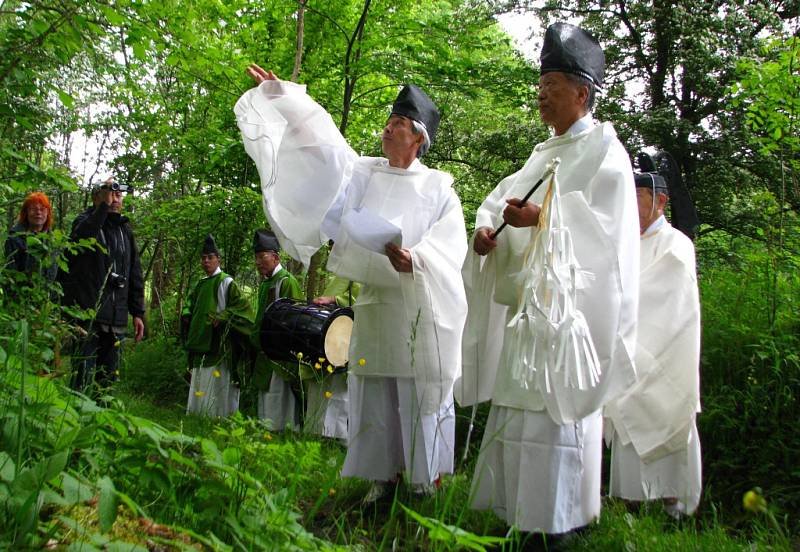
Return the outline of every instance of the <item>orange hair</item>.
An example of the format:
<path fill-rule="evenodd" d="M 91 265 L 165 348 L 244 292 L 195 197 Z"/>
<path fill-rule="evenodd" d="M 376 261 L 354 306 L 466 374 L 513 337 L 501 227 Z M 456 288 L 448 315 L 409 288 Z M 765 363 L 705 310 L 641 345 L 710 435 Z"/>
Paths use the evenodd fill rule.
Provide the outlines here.
<path fill-rule="evenodd" d="M 19 222 L 26 227 L 29 227 L 28 212 L 28 207 L 35 204 L 45 207 L 48 211 L 48 215 L 43 227 L 43 231 L 46 231 L 50 229 L 52 225 L 53 219 L 52 207 L 48 198 L 43 192 L 32 192 L 27 196 L 22 205 L 19 217 Z"/>

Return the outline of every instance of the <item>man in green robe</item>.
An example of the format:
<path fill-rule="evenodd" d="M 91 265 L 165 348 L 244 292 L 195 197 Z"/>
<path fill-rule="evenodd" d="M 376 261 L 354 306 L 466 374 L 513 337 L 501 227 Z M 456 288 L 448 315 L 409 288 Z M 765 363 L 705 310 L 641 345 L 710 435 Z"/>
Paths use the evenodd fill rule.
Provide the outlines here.
<path fill-rule="evenodd" d="M 252 328 L 252 313 L 249 303 L 242 295 L 232 277 L 220 270 L 220 254 L 210 233 L 206 238 L 200 257 L 202 268 L 207 276 L 199 281 L 189 296 L 182 313 L 182 320 L 185 330 L 184 345 L 188 353 L 191 379 L 187 408 L 187 413 L 197 413 L 210 416 L 227 416 L 238 410 L 239 394 L 238 379 L 236 371 L 242 345 Z"/>
<path fill-rule="evenodd" d="M 280 264 L 280 245 L 274 233 L 268 230 L 259 229 L 255 232 L 253 245 L 257 270 L 263 279 L 259 287 L 255 324 L 251 336 L 251 344 L 257 352 L 252 381 L 258 392 L 257 410 L 259 418 L 272 420 L 274 430 L 282 430 L 288 424 L 295 428 L 299 427 L 302 414 L 302 401 L 299 395 L 300 387 L 298 362 L 282 362 L 269 360 L 261 350 L 260 335 L 264 313 L 271 303 L 280 298 L 304 299 L 304 295 L 296 278 Z"/>

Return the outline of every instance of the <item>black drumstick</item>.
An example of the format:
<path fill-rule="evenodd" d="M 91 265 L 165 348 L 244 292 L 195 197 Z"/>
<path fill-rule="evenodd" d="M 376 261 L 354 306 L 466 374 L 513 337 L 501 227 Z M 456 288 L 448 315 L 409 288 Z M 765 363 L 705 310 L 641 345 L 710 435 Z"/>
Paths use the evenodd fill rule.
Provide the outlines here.
<path fill-rule="evenodd" d="M 554 158 L 547 166 L 543 175 L 521 200 L 521 205 L 524 205 L 531 196 L 552 173 L 554 173 L 560 162 L 560 158 Z M 493 233 L 492 238 L 496 240 L 501 231 L 508 225 L 504 221 L 497 230 Z"/>

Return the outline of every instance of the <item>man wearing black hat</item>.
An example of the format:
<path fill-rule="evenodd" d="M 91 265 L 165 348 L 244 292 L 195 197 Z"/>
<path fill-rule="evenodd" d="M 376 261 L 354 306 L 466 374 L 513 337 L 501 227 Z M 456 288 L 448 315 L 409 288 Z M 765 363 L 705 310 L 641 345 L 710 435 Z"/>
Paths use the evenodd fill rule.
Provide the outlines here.
<path fill-rule="evenodd" d="M 231 277 L 220 269 L 220 254 L 213 237 L 210 233 L 205 239 L 200 257 L 201 266 L 206 276 L 199 281 L 187 299 L 182 312 L 187 328 L 184 345 L 188 353 L 191 379 L 186 413 L 195 413 L 213 417 L 230 415 L 238 409 L 239 389 L 235 383 L 237 379 L 238 341 L 249 338 L 252 326 L 252 314 L 250 306 Z"/>
<path fill-rule="evenodd" d="M 252 382 L 258 392 L 258 418 L 271 420 L 275 430 L 283 430 L 287 424 L 296 429 L 301 423 L 302 405 L 300 398 L 296 397 L 290 384 L 290 379 L 299 385 L 299 376 L 296 363 L 278 363 L 267 358 L 261 350 L 260 337 L 263 315 L 269 305 L 279 298 L 303 299 L 304 295 L 297 279 L 280 264 L 280 244 L 272 231 L 260 229 L 255 232 L 253 245 L 257 270 L 263 279 L 258 289 L 258 302 L 254 326 L 250 338 L 252 347 L 257 351 Z"/>
<path fill-rule="evenodd" d="M 460 369 L 460 338 L 467 309 L 460 270 L 467 248 L 463 213 L 449 174 L 426 167 L 418 159 L 434 141 L 439 122 L 439 111 L 425 92 L 413 85 L 404 86 L 395 100 L 381 136 L 384 158 L 359 157 L 344 140 L 330 116 L 305 93 L 305 86 L 280 80 L 256 65 L 247 70 L 259 86 L 241 96 L 234 109 L 247 151 L 254 160 L 260 173 L 266 215 L 286 252 L 307 264 L 311 255 L 330 238 L 334 241 L 327 268 L 340 277 L 363 284 L 354 308 L 355 318 L 350 344 L 348 453 L 341 473 L 374 481 L 368 501 L 382 497 L 402 473 L 417 491 L 428 492 L 441 473 L 453 472 L 454 409 L 451 389 Z"/>
<path fill-rule="evenodd" d="M 94 383 L 104 388 L 116 380 L 122 340 L 127 332 L 128 314 L 133 317 L 134 338 L 138 342 L 144 337 L 144 284 L 138 252 L 129 220 L 121 212 L 124 194 L 131 191 L 127 185 L 116 183 L 112 177 L 94 185 L 91 192 L 93 205 L 77 216 L 72 225 L 70 240 L 76 241 L 94 238 L 103 248 L 84 249 L 67 257 L 68 270 L 59 274 L 64 293 L 63 304 L 84 309 L 97 309 L 93 320 L 78 323 L 87 332 L 78 342 L 73 359 L 73 371 L 71 386 L 76 390 L 85 391 Z"/>
<path fill-rule="evenodd" d="M 667 221 L 663 213 L 668 200 L 668 187 L 663 177 L 654 173 L 635 174 L 641 237 L 641 260 L 639 310 L 635 362 L 639 379 L 635 385 L 605 407 L 605 433 L 612 446 L 609 494 L 631 500 L 664 499 L 667 510 L 674 515 L 691 514 L 698 505 L 701 491 L 701 467 L 700 444 L 695 419 L 699 410 L 700 307 L 695 265 L 695 253 L 692 241 Z"/>
<path fill-rule="evenodd" d="M 638 236 L 636 232 L 636 200 L 629 158 L 609 123 L 597 124 L 591 118 L 595 90 L 603 81 L 604 55 L 596 40 L 581 28 L 558 22 L 547 29 L 542 50 L 538 100 L 541 119 L 555 130 L 553 137 L 537 145 L 522 170 L 504 179 L 478 208 L 473 250 L 464 267 L 469 299 L 469 315 L 464 336 L 463 377 L 456 385 L 456 398 L 464 405 L 491 399 L 492 403 L 474 476 L 472 508 L 490 509 L 523 531 L 562 534 L 587 524 L 599 516 L 602 439 L 602 406 L 636 379 L 633 365 L 638 291 Z M 521 199 L 540 179 L 542 183 L 525 203 Z M 494 233 L 503 222 L 509 224 L 501 234 Z"/>

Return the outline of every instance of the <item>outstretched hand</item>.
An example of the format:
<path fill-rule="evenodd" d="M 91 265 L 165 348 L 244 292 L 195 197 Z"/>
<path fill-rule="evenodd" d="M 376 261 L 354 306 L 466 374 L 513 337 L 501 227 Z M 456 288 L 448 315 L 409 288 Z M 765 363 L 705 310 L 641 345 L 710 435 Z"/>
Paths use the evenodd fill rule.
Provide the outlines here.
<path fill-rule="evenodd" d="M 251 64 L 246 71 L 249 76 L 254 80 L 257 85 L 267 80 L 281 80 L 270 70 L 266 71 L 262 68 L 256 64 Z"/>

